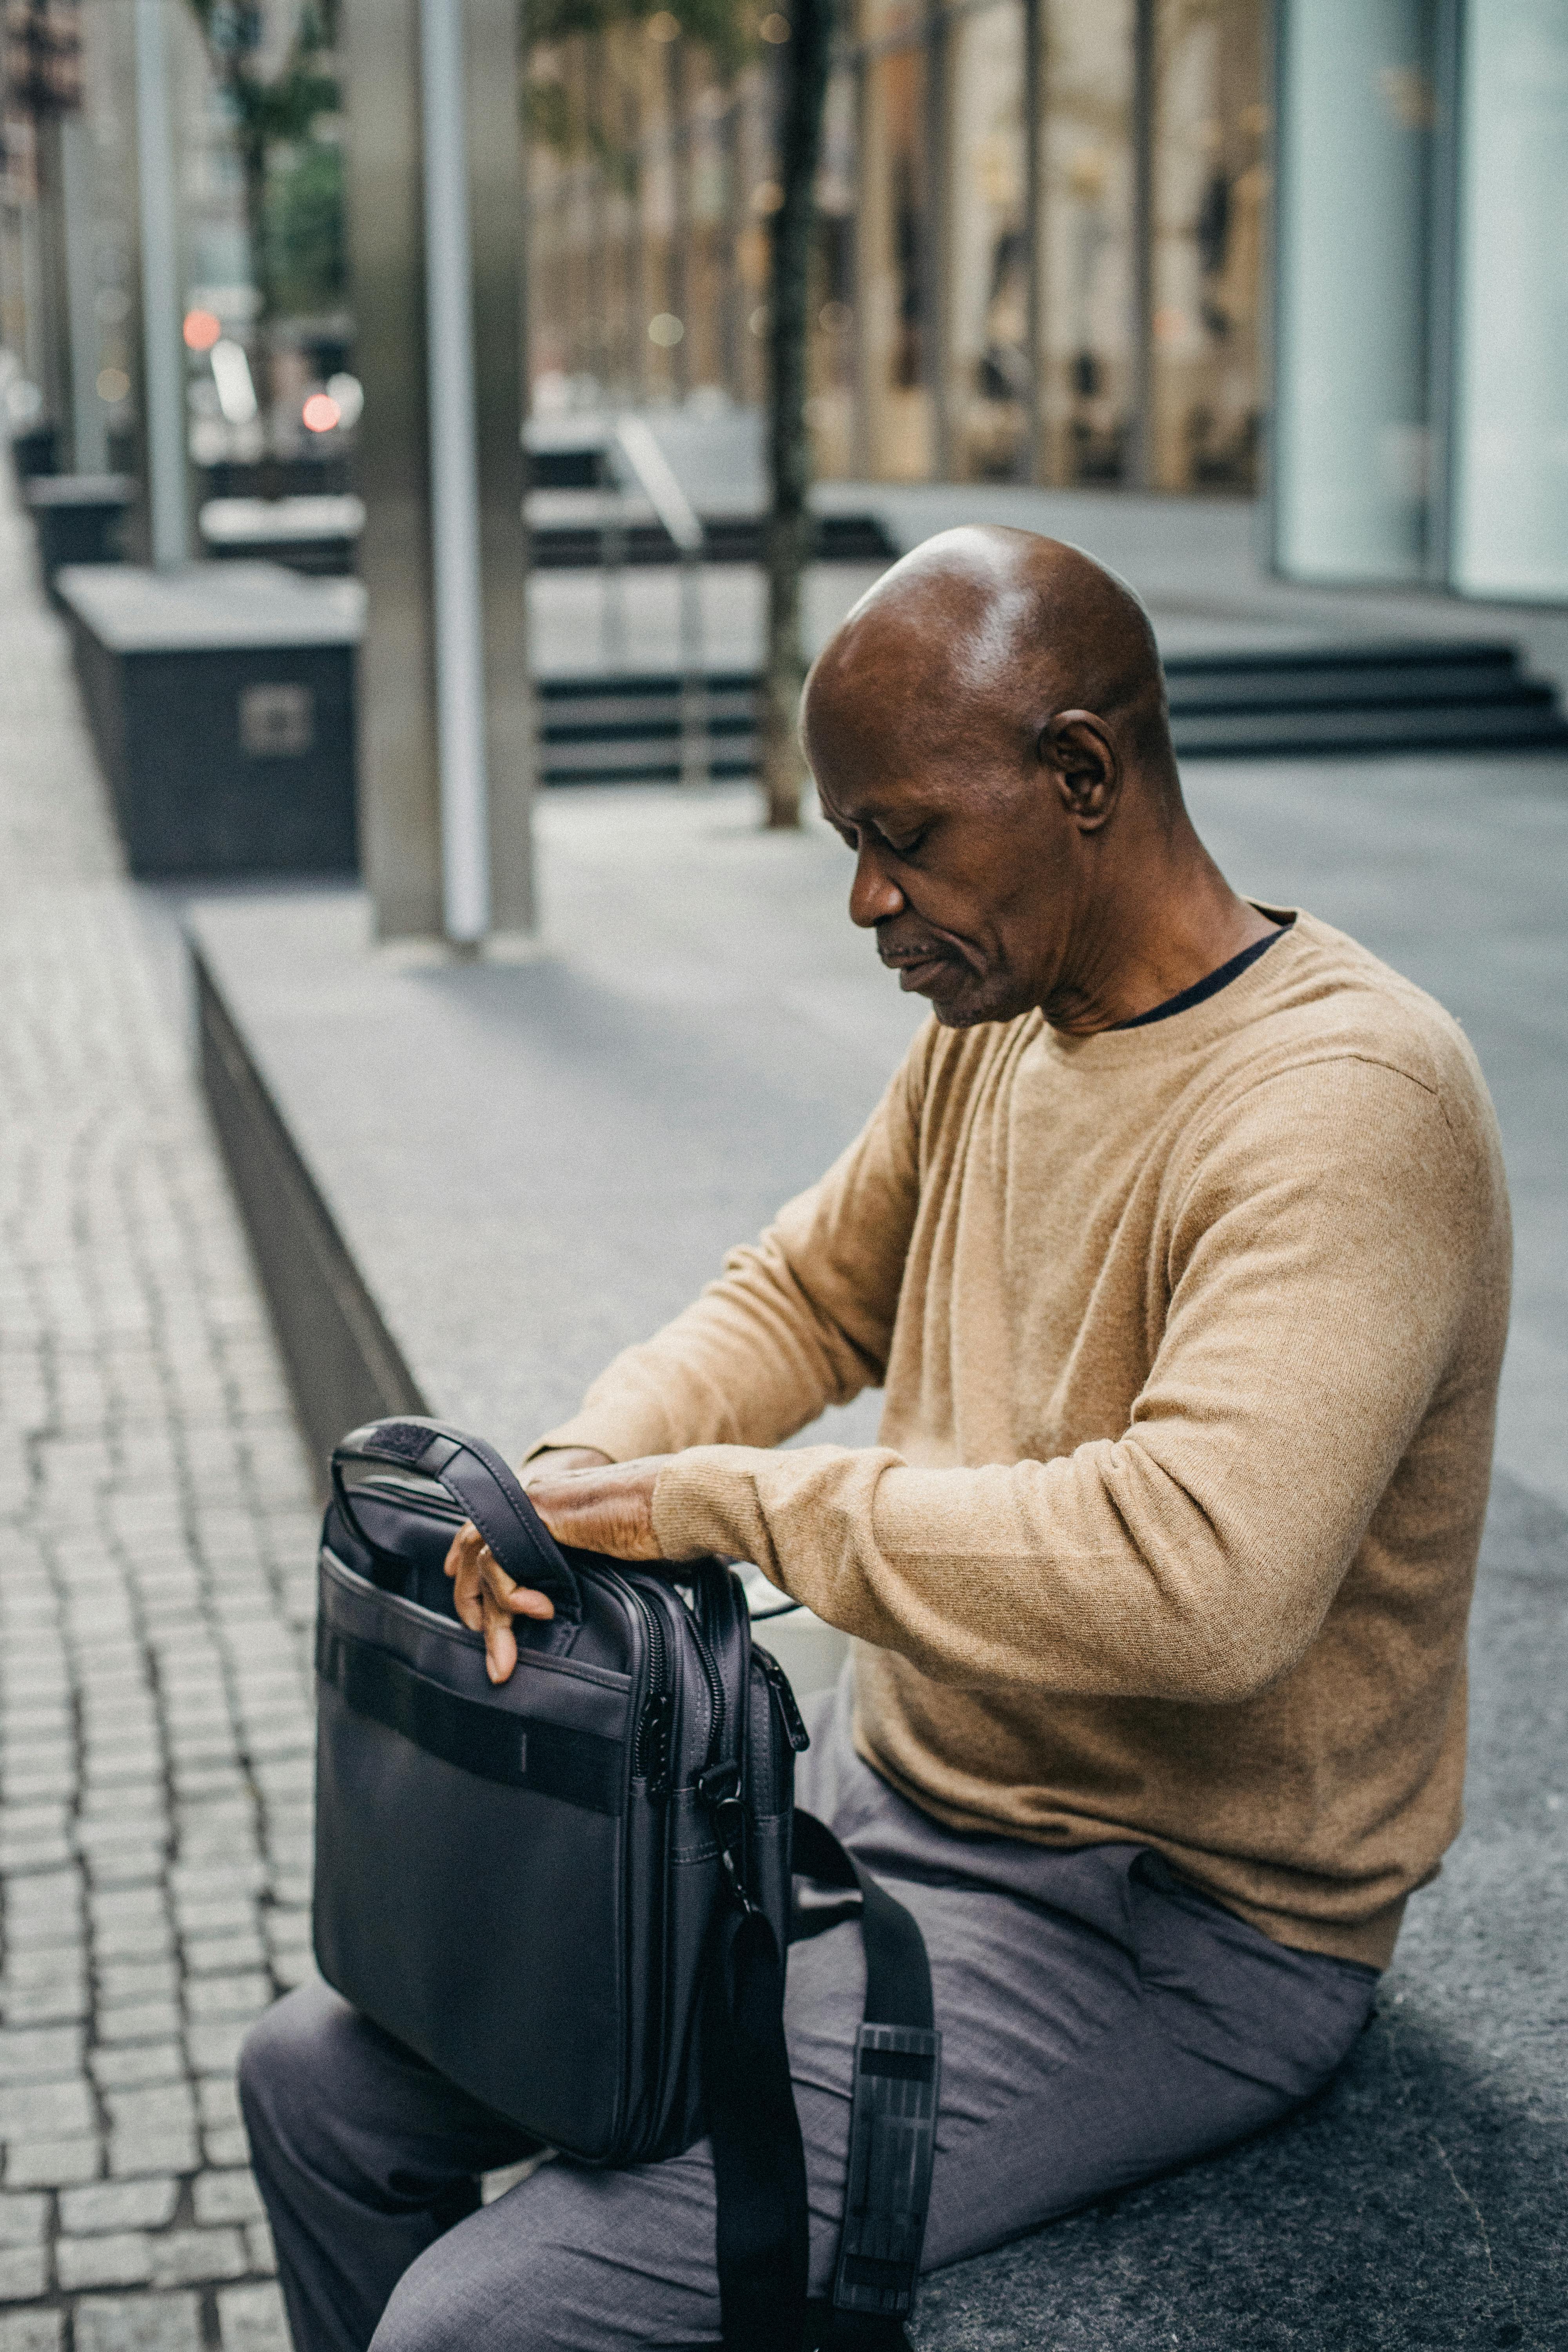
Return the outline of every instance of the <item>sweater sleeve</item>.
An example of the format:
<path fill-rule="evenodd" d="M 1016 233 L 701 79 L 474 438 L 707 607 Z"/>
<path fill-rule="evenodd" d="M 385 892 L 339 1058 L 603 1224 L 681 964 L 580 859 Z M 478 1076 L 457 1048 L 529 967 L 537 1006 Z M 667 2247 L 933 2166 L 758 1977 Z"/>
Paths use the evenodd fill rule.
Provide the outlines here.
<path fill-rule="evenodd" d="M 1436 1093 L 1392 1066 L 1347 1056 L 1292 1068 L 1257 1085 L 1192 1158 L 1164 1231 L 1164 1326 L 1125 1431 L 1058 1458 L 952 1468 L 911 1467 L 889 1450 L 804 1449 L 785 1454 L 705 1447 L 665 1467 L 655 1488 L 655 1528 L 668 1555 L 710 1549 L 752 1559 L 779 1585 L 845 1632 L 903 1654 L 932 1679 L 972 1687 L 1016 1684 L 1064 1695 L 1142 1696 L 1226 1703 L 1248 1699 L 1289 1670 L 1312 1639 L 1452 1356 L 1497 1202 L 1475 1150 L 1451 1134 Z"/>
<path fill-rule="evenodd" d="M 772 1447 L 816 1418 L 821 1412 L 883 1381 L 919 1191 L 919 1129 L 931 1024 L 918 1035 L 864 1129 L 819 1182 L 787 1203 L 756 1244 L 731 1250 L 720 1278 L 650 1340 L 625 1350 L 590 1387 L 577 1413 L 534 1443 L 527 1459 L 550 1447 L 592 1445 L 616 1461 L 708 1445 Z"/>

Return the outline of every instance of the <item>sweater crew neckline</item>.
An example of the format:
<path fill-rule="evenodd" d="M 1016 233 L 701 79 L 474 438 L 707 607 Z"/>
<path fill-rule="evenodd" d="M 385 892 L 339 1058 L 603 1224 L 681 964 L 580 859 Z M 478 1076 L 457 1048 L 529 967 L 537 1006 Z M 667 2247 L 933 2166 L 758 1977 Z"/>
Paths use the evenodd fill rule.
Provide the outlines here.
<path fill-rule="evenodd" d="M 1130 1021 L 1079 1037 L 1058 1030 L 1042 1021 L 1043 1040 L 1057 1050 L 1079 1061 L 1087 1055 L 1122 1065 L 1127 1056 L 1206 1046 L 1256 1015 L 1260 991 L 1271 993 L 1285 964 L 1311 932 L 1311 919 L 1298 909 L 1247 901 L 1279 929 L 1174 998 Z"/>
<path fill-rule="evenodd" d="M 1111 1026 L 1122 1031 L 1149 1026 L 1182 1013 L 1220 992 L 1266 953 L 1283 935 L 1288 926 L 1277 925 L 1275 929 L 1253 942 L 1193 984 L 1142 1013 Z"/>

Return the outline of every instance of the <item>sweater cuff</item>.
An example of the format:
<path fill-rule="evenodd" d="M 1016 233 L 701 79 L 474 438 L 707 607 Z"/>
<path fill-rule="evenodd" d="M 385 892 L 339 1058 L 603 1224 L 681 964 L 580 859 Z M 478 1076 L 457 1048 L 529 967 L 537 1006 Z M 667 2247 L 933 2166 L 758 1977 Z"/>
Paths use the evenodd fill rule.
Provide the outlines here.
<path fill-rule="evenodd" d="M 816 1608 L 824 1580 L 806 1533 L 813 1498 L 837 1486 L 852 1465 L 874 1465 L 870 1475 L 898 1458 L 881 1451 L 869 1455 L 834 1446 L 782 1449 L 711 1445 L 687 1449 L 670 1456 L 657 1477 L 652 1504 L 654 1531 L 664 1557 L 677 1559 L 711 1551 L 754 1563 L 776 1587 Z M 774 1521 L 791 1524 L 789 1572 L 780 1553 Z"/>
<path fill-rule="evenodd" d="M 776 1580 L 766 1555 L 772 1547 L 756 1541 L 759 1520 L 754 1484 L 755 1469 L 766 1457 L 762 1450 L 722 1445 L 688 1449 L 670 1457 L 658 1474 L 652 1499 L 653 1529 L 662 1556 L 672 1560 L 710 1553 L 753 1561 Z"/>

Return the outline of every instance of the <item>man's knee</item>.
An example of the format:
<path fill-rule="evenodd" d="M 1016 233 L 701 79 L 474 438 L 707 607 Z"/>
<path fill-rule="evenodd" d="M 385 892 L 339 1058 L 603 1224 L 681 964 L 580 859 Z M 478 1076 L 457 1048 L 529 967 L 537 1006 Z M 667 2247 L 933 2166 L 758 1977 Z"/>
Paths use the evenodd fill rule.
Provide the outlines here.
<path fill-rule="evenodd" d="M 607 2341 L 596 2332 L 585 2336 L 564 2273 L 573 2266 L 561 2252 L 531 2239 L 505 2249 L 471 2242 L 461 2226 L 424 2252 L 400 2278 L 376 2327 L 369 2352 L 475 2352 L 475 2347 L 490 2347 L 493 2352 L 595 2352 Z"/>
<path fill-rule="evenodd" d="M 300 2147 L 310 2140 L 310 2119 L 323 2107 L 336 2069 L 334 2048 L 353 2013 L 326 1988 L 314 1984 L 297 1989 L 262 2013 L 248 2031 L 240 2052 L 237 2073 L 241 2107 L 253 2147 L 283 2145 Z"/>

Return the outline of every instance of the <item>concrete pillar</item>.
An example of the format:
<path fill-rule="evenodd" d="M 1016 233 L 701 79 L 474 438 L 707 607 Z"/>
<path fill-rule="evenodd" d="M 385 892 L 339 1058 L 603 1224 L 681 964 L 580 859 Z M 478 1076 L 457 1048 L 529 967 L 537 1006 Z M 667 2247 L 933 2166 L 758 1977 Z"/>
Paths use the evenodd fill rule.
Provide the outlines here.
<path fill-rule="evenodd" d="M 358 700 L 362 856 L 380 938 L 444 937 L 467 949 L 491 933 L 526 931 L 534 918 L 529 818 L 533 758 L 526 642 L 526 549 L 522 520 L 522 216 L 516 9 L 512 0 L 359 0 L 346 12 L 349 226 L 358 370 L 366 396 L 359 446 L 359 484 L 368 512 L 360 551 L 369 604 Z"/>
<path fill-rule="evenodd" d="M 182 292 L 173 123 L 168 0 L 135 0 L 135 105 L 142 352 L 142 435 L 151 561 L 159 570 L 177 568 L 188 560 L 190 524 L 186 452 L 185 369 L 181 332 Z"/>
<path fill-rule="evenodd" d="M 108 448 L 104 405 L 97 391 L 99 355 L 96 168 L 91 132 L 80 115 L 72 115 L 60 123 L 60 200 L 62 208 L 69 324 L 72 466 L 77 473 L 92 474 L 108 471 Z"/>

